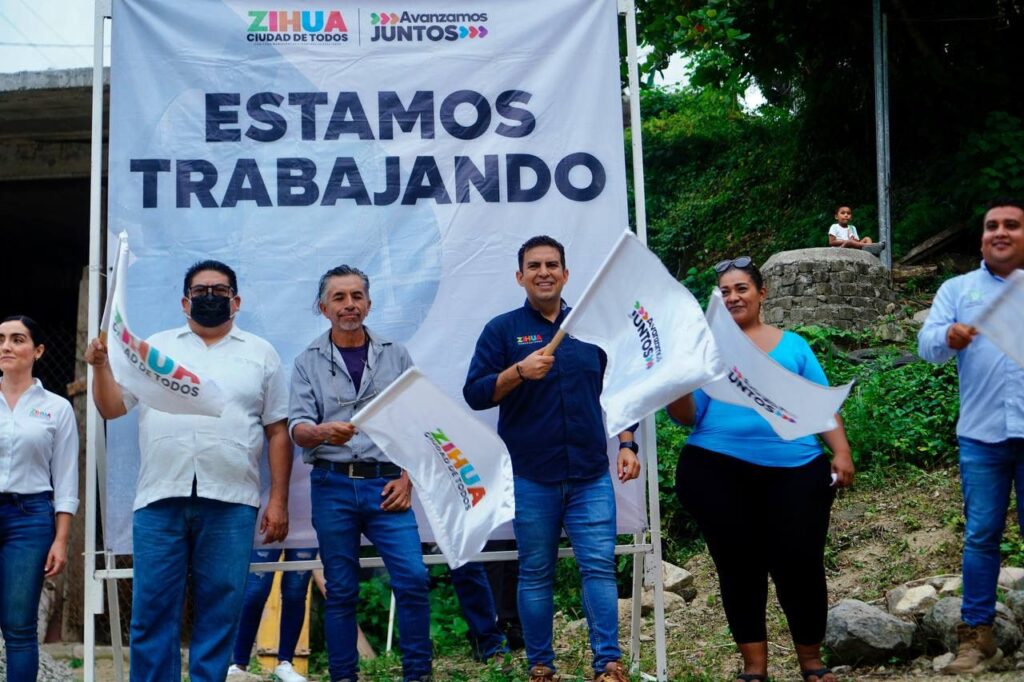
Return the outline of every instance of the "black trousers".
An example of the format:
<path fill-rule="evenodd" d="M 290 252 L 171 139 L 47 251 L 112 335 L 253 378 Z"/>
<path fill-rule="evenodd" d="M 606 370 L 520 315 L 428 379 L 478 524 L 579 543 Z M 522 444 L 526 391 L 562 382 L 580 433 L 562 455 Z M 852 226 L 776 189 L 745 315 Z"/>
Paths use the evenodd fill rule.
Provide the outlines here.
<path fill-rule="evenodd" d="M 774 582 L 778 599 L 787 619 L 795 644 L 819 644 L 824 638 L 827 615 L 827 594 L 824 565 L 824 549 L 833 499 L 829 461 L 825 454 L 798 468 L 764 467 L 687 444 L 680 453 L 675 488 L 680 501 L 698 523 L 718 572 L 724 609 L 735 641 L 740 644 L 766 641 L 766 610 L 769 574 Z"/>

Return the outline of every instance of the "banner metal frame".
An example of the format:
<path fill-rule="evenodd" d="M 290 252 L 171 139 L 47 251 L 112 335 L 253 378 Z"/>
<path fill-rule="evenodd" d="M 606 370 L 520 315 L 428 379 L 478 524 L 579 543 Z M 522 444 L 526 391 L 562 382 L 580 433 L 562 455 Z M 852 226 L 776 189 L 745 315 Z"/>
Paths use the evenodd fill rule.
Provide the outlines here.
<path fill-rule="evenodd" d="M 99 501 L 106 493 L 106 451 L 104 423 L 95 406 L 92 393 L 92 367 L 87 365 L 86 465 L 84 581 L 85 605 L 83 679 L 87 682 L 94 682 L 96 670 L 95 617 L 104 613 L 104 591 L 108 598 L 115 680 L 123 682 L 125 677 L 117 581 L 132 578 L 132 568 L 114 568 L 113 553 L 97 546 L 97 519 L 105 529 L 105 514 L 97 515 Z M 634 543 L 616 546 L 615 555 L 633 555 L 630 653 L 630 668 L 634 673 L 640 670 L 641 601 L 644 583 L 650 584 L 654 591 L 656 670 L 654 675 L 642 673 L 643 678 L 667 682 L 667 666 L 659 496 L 655 420 L 653 415 L 644 420 L 639 442 L 646 466 L 647 500 L 647 532 L 634 533 Z M 93 64 L 89 242 L 88 333 L 90 339 L 98 337 L 105 258 L 103 252 L 103 131 L 104 109 L 103 49 L 107 20 L 111 20 L 113 0 L 94 0 L 94 60 Z M 646 245 L 647 231 L 639 86 L 639 57 L 635 0 L 616 0 L 618 14 L 625 19 L 635 220 L 637 237 Z M 309 570 L 322 568 L 319 560 L 308 561 L 253 563 L 251 571 Z M 515 550 L 482 553 L 477 558 L 481 561 L 505 561 L 518 558 Z M 362 567 L 379 567 L 384 565 L 378 556 L 359 560 Z M 423 555 L 426 565 L 446 563 L 442 555 Z M 571 547 L 558 550 L 558 558 L 574 557 Z M 97 566 L 97 556 L 104 556 L 102 569 Z"/>

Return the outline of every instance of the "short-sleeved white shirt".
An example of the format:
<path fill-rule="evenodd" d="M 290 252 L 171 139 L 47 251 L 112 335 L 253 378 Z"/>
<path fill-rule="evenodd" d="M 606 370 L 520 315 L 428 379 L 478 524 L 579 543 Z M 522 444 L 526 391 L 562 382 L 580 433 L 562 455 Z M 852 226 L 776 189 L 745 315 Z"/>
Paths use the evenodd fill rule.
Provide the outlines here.
<path fill-rule="evenodd" d="M 78 470 L 79 438 L 73 408 L 67 400 L 44 389 L 37 378 L 33 385 L 22 394 L 12 410 L 5 399 L 0 396 L 0 492 L 27 494 L 53 491 L 55 511 L 74 514 L 78 507 Z"/>
<path fill-rule="evenodd" d="M 845 228 L 836 223 L 831 226 L 829 231 L 829 235 L 833 236 L 840 240 L 856 239 L 860 240 L 856 228 L 851 223 Z"/>
<path fill-rule="evenodd" d="M 161 499 L 190 496 L 194 477 L 198 497 L 259 507 L 259 460 L 264 450 L 264 427 L 288 418 L 288 386 L 279 355 L 268 342 L 235 326 L 224 338 L 209 346 L 187 326 L 160 332 L 146 340 L 154 347 L 178 360 L 201 376 L 216 382 L 226 401 L 226 408 L 220 417 L 172 414 L 141 404 L 139 420 L 140 465 L 134 509 L 139 509 Z M 139 401 L 122 386 L 125 408 L 130 409 Z"/>

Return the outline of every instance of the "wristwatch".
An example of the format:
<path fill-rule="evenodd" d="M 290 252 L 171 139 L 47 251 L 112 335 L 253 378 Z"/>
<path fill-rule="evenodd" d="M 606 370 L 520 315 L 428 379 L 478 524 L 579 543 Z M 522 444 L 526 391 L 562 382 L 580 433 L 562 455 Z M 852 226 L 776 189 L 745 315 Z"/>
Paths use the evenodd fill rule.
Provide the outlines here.
<path fill-rule="evenodd" d="M 639 450 L 638 444 L 634 441 L 630 440 L 631 441 L 620 441 L 619 445 L 620 449 L 625 448 L 631 450 L 634 454 L 638 454 Z"/>

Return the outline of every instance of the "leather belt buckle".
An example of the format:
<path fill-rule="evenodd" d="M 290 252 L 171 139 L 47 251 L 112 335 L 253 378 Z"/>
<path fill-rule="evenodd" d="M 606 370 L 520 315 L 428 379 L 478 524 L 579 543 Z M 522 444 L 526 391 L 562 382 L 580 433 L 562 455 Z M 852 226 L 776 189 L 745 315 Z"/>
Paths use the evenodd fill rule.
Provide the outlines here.
<path fill-rule="evenodd" d="M 364 479 L 367 477 L 356 474 L 356 462 L 348 462 L 348 477 L 352 479 Z"/>

